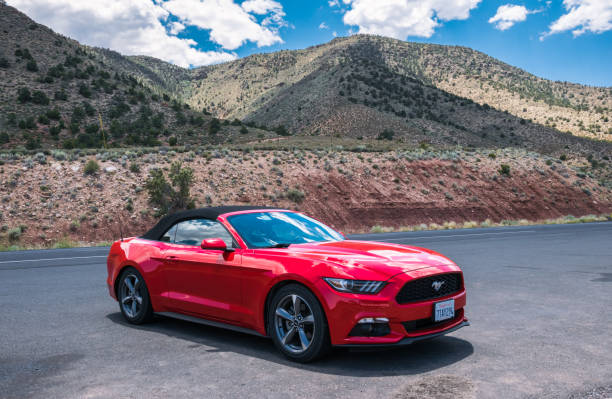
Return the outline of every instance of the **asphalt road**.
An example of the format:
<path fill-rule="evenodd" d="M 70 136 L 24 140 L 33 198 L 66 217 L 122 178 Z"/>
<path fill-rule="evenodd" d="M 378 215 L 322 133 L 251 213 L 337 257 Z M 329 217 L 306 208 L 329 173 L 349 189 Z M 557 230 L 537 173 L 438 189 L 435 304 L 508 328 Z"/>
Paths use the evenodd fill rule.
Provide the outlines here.
<path fill-rule="evenodd" d="M 105 284 L 107 248 L 90 248 L 0 253 L 0 398 L 142 397 L 263 398 L 275 397 L 376 398 L 407 397 L 430 398 L 559 398 L 612 385 L 612 222 L 580 225 L 539 226 L 366 235 L 357 238 L 412 244 L 435 249 L 454 259 L 464 270 L 468 294 L 466 313 L 473 325 L 441 338 L 390 351 L 359 351 L 337 350 L 319 362 L 306 365 L 294 364 L 282 358 L 267 339 L 164 318 L 140 328 L 123 323 L 116 302 L 108 296 Z"/>

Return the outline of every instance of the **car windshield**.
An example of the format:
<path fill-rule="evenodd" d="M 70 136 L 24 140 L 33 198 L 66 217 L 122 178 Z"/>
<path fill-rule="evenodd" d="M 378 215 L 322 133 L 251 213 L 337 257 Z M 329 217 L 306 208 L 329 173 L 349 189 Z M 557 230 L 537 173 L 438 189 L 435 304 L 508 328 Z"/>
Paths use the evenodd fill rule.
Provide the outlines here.
<path fill-rule="evenodd" d="M 291 244 L 332 241 L 339 241 L 345 239 L 342 235 L 329 227 L 313 219 L 301 214 L 289 212 L 257 212 L 229 216 L 227 219 L 250 248 L 286 247 Z"/>

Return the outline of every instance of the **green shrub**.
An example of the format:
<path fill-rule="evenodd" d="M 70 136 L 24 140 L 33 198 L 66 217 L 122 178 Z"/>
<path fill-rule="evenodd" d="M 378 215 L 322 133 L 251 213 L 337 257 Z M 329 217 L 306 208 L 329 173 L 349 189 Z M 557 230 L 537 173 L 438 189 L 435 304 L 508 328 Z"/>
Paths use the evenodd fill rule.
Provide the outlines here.
<path fill-rule="evenodd" d="M 9 61 L 9 60 L 3 57 L 0 57 L 0 68 L 8 68 L 10 66 Z"/>
<path fill-rule="evenodd" d="M 221 126 L 220 120 L 218 118 L 214 118 L 212 119 L 211 119 L 208 130 L 210 135 L 215 135 L 220 130 Z"/>
<path fill-rule="evenodd" d="M 85 132 L 88 134 L 93 134 L 97 133 L 99 129 L 99 125 L 96 123 L 92 123 L 94 124 L 90 124 L 85 127 Z"/>
<path fill-rule="evenodd" d="M 566 161 L 567 159 L 567 155 L 565 154 L 561 154 L 560 158 L 558 158 L 562 161 Z"/>
<path fill-rule="evenodd" d="M 24 87 L 18 89 L 18 98 L 17 98 L 20 103 L 24 103 L 28 102 L 32 100 L 32 97 L 29 89 Z"/>
<path fill-rule="evenodd" d="M 177 138 L 173 136 L 169 138 L 168 143 L 171 146 L 176 146 L 177 144 Z"/>
<path fill-rule="evenodd" d="M 274 129 L 275 133 L 276 133 L 281 136 L 289 136 L 291 133 L 286 129 L 284 125 L 279 125 Z"/>
<path fill-rule="evenodd" d="M 393 140 L 394 135 L 395 135 L 394 131 L 389 129 L 385 129 L 384 131 L 380 133 L 377 137 L 378 140 Z"/>
<path fill-rule="evenodd" d="M 69 227 L 70 231 L 75 232 L 79 230 L 80 225 L 79 221 L 75 220 L 73 220 L 70 225 Z"/>
<path fill-rule="evenodd" d="M 181 163 L 177 161 L 172 164 L 169 173 L 170 183 L 166 179 L 161 169 L 154 169 L 150 171 L 149 178 L 145 185 L 149 195 L 149 202 L 158 209 L 157 215 L 160 216 L 174 211 L 193 208 L 196 205 L 190 195 L 190 190 L 194 181 L 193 170 L 187 167 L 183 168 Z"/>
<path fill-rule="evenodd" d="M 96 115 L 96 110 L 89 102 L 85 101 L 82 103 L 85 114 L 89 116 L 93 116 Z"/>
<path fill-rule="evenodd" d="M 488 157 L 492 159 L 496 159 L 496 154 L 492 152 L 488 154 Z"/>
<path fill-rule="evenodd" d="M 16 49 L 14 55 L 23 59 L 27 59 L 29 60 L 33 59 L 28 49 L 19 49 L 18 47 L 17 51 Z"/>
<path fill-rule="evenodd" d="M 194 118 L 192 115 L 190 119 L 190 124 L 194 126 L 203 126 L 204 122 L 204 120 L 202 116 L 198 116 Z"/>
<path fill-rule="evenodd" d="M 185 115 L 182 111 L 180 111 L 176 113 L 176 123 L 180 126 L 182 126 L 186 124 L 187 123 L 187 119 Z"/>
<path fill-rule="evenodd" d="M 93 175 L 97 174 L 100 168 L 98 163 L 95 159 L 90 159 L 86 164 L 84 168 L 84 174 L 87 175 Z"/>
<path fill-rule="evenodd" d="M 28 137 L 28 138 L 26 141 L 26 149 L 30 150 L 34 150 L 38 148 L 40 148 L 40 139 L 39 139 L 32 137 Z"/>
<path fill-rule="evenodd" d="M 15 228 L 8 230 L 8 239 L 12 242 L 18 241 L 21 237 L 22 233 L 22 229 L 19 227 L 15 227 Z"/>
<path fill-rule="evenodd" d="M 510 176 L 510 166 L 506 164 L 502 164 L 500 167 L 499 172 L 501 175 Z"/>
<path fill-rule="evenodd" d="M 34 103 L 42 105 L 48 105 L 50 101 L 46 94 L 44 92 L 40 91 L 37 90 L 32 93 L 32 97 L 31 101 Z"/>
<path fill-rule="evenodd" d="M 140 173 L 140 168 L 139 164 L 132 162 L 130 165 L 129 170 L 133 173 Z"/>
<path fill-rule="evenodd" d="M 58 150 L 55 150 L 51 151 L 51 154 L 54 159 L 58 161 L 63 161 L 67 159 L 67 156 L 65 152 Z"/>
<path fill-rule="evenodd" d="M 79 133 L 80 131 L 80 127 L 78 123 L 74 122 L 72 122 L 71 124 L 70 122 L 69 128 L 70 132 L 74 135 Z"/>
<path fill-rule="evenodd" d="M 90 98 L 92 94 L 90 89 L 88 85 L 84 83 L 81 83 L 79 86 L 79 95 L 80 93 L 83 97 Z"/>
<path fill-rule="evenodd" d="M 80 123 L 85 117 L 85 113 L 84 109 L 80 106 L 74 106 L 71 118 L 71 122 L 76 123 Z"/>
<path fill-rule="evenodd" d="M 60 125 L 55 125 L 50 127 L 49 132 L 52 136 L 57 137 L 61 131 L 61 129 Z"/>
<path fill-rule="evenodd" d="M 38 71 L 38 67 L 36 61 L 32 59 L 27 62 L 26 67 L 27 70 L 32 72 L 36 72 Z"/>
<path fill-rule="evenodd" d="M 36 125 L 35 121 L 33 117 L 29 117 L 24 120 L 20 120 L 18 126 L 22 129 L 32 129 L 36 127 Z"/>
<path fill-rule="evenodd" d="M 249 131 L 247 127 L 243 125 L 242 125 L 240 129 L 240 133 L 243 134 L 248 134 Z"/>
<path fill-rule="evenodd" d="M 48 125 L 50 122 L 49 118 L 44 114 L 38 117 L 38 122 L 45 125 Z"/>
<path fill-rule="evenodd" d="M 294 202 L 299 204 L 303 201 L 305 197 L 305 193 L 300 190 L 296 188 L 295 189 L 291 189 L 287 191 L 286 195 L 288 199 Z"/>
<path fill-rule="evenodd" d="M 47 111 L 46 115 L 49 119 L 56 120 L 60 120 L 61 116 L 61 115 L 58 109 L 56 108 L 53 109 L 48 111 Z"/>
<path fill-rule="evenodd" d="M 76 147 L 74 139 L 67 139 L 62 142 L 62 147 L 66 149 L 72 149 Z"/>
<path fill-rule="evenodd" d="M 57 100 L 62 101 L 66 101 L 68 100 L 68 96 L 64 89 L 60 90 L 62 91 L 56 91 L 54 95 L 54 99 Z"/>

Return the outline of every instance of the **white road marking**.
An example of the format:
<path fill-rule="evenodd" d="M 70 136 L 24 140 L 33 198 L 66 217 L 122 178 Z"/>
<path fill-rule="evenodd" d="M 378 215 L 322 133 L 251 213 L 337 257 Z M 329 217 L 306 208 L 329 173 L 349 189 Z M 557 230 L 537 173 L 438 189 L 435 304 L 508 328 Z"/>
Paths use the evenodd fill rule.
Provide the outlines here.
<path fill-rule="evenodd" d="M 96 256 L 92 256 L 70 257 L 62 257 L 54 258 L 38 259 L 16 260 L 4 261 L 0 261 L 0 264 L 7 263 L 13 263 L 32 262 L 43 261 L 60 260 L 81 259 L 107 257 L 107 255 L 100 255 Z"/>
<path fill-rule="evenodd" d="M 521 230 L 521 231 L 488 233 L 470 233 L 462 234 L 440 235 L 425 236 L 409 237 L 411 236 L 400 238 L 389 238 L 387 239 L 383 238 L 379 241 L 390 241 L 418 239 L 432 239 L 450 237 L 476 236 L 489 235 L 517 234 L 522 233 L 535 233 L 535 230 Z"/>

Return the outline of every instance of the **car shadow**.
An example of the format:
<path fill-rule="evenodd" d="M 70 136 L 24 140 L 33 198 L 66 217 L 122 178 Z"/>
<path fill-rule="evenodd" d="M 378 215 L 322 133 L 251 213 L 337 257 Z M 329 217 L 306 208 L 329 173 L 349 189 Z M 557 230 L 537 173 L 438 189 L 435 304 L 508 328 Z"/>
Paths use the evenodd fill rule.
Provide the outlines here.
<path fill-rule="evenodd" d="M 360 377 L 365 376 L 387 376 L 420 374 L 441 368 L 463 360 L 474 352 L 473 346 L 467 341 L 451 336 L 444 336 L 434 339 L 420 342 L 404 347 L 397 347 L 390 349 L 349 349 L 336 347 L 328 356 L 309 364 L 303 364 L 292 362 L 279 353 L 270 339 L 175 319 L 157 316 L 153 322 L 145 325 L 133 325 L 126 322 L 120 312 L 107 314 L 108 320 L 126 327 L 153 332 L 192 342 L 191 348 L 195 349 L 206 347 L 208 352 L 232 352 L 255 357 L 292 367 L 320 373 Z"/>

